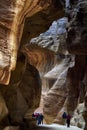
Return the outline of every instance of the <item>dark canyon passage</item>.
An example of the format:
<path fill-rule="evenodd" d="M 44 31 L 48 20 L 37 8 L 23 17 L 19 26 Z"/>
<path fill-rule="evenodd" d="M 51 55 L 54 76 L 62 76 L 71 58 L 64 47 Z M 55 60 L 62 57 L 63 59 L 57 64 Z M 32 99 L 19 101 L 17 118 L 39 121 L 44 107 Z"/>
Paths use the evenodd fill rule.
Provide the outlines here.
<path fill-rule="evenodd" d="M 1 0 L 0 3 L 0 130 L 5 129 L 11 129 L 10 126 L 14 129 L 26 129 L 36 125 L 36 121 L 32 119 L 32 113 L 37 110 L 43 112 L 45 118 L 45 122 L 48 124 L 54 123 L 59 124 L 64 124 L 62 117 L 64 110 L 72 116 L 71 125 L 74 125 L 85 130 L 87 130 L 87 92 L 86 94 L 87 86 L 87 24 L 87 0 L 8 0 L 5 1 Z"/>

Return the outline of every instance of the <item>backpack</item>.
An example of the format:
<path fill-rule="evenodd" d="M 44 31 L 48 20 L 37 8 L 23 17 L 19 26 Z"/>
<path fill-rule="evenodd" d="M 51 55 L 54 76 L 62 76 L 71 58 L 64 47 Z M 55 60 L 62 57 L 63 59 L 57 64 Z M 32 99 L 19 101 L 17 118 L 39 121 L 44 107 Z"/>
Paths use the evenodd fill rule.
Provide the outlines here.
<path fill-rule="evenodd" d="M 67 115 L 65 111 L 62 116 L 63 119 L 66 119 Z"/>

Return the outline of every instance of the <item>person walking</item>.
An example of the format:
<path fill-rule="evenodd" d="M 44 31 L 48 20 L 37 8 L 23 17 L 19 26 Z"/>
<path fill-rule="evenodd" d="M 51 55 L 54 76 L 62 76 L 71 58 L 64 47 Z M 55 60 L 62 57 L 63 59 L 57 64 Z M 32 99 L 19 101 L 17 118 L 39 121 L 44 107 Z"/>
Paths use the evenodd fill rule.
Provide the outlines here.
<path fill-rule="evenodd" d="M 39 112 L 37 119 L 37 124 L 40 125 L 41 123 L 41 117 Z"/>
<path fill-rule="evenodd" d="M 41 124 L 43 124 L 43 121 L 44 117 L 42 113 L 40 113 Z"/>
<path fill-rule="evenodd" d="M 68 114 L 66 118 L 67 127 L 70 127 L 70 124 L 71 116 Z"/>
<path fill-rule="evenodd" d="M 65 111 L 62 115 L 63 121 L 66 126 L 66 122 L 67 114 Z"/>

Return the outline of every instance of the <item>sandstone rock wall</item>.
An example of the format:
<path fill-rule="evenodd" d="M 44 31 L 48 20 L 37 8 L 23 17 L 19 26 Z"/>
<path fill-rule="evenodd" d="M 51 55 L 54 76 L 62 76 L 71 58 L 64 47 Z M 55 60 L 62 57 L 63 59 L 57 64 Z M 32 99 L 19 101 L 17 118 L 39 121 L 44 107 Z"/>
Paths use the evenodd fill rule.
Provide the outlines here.
<path fill-rule="evenodd" d="M 60 13 L 59 12 L 62 8 L 60 7 L 62 7 L 59 1 L 58 2 L 56 7 L 55 8 L 56 3 L 55 2 L 56 0 L 54 2 L 51 0 L 46 0 L 48 1 L 42 0 L 32 0 L 34 1 L 28 0 L 19 0 L 21 1 L 15 0 L 14 1 L 12 0 L 3 2 L 3 0 L 2 0 L 0 4 L 0 61 L 1 59 L 0 68 L 1 72 L 0 75 L 1 79 L 1 83 L 6 84 L 8 84 L 10 79 L 11 71 L 12 70 L 14 70 L 16 66 L 17 55 L 19 47 L 20 47 L 20 43 L 22 35 L 26 35 L 27 32 L 27 37 L 29 37 L 29 33 L 28 33 L 30 29 L 26 30 L 26 26 L 23 34 L 23 30 L 25 19 L 32 16 L 31 20 L 33 20 L 35 14 L 37 14 L 36 19 L 41 18 L 41 19 L 40 23 L 43 24 L 43 17 L 47 16 L 49 20 L 48 22 L 46 21 L 48 24 L 47 23 L 45 28 L 44 26 L 42 29 L 39 30 L 43 30 L 42 31 L 47 28 L 47 27 L 51 22 L 55 17 L 56 19 L 57 14 L 59 13 L 58 17 L 60 17 Z M 41 32 L 40 31 L 35 33 L 35 30 L 33 30 L 31 36 L 31 37 L 36 35 Z M 52 11 L 57 12 L 57 13 L 55 13 L 55 16 L 51 15 L 51 17 L 49 17 Z M 26 43 L 26 41 L 22 39 L 23 43 Z M 44 16 L 41 16 L 42 12 Z M 58 12 L 56 10 L 58 9 L 59 10 Z M 40 15 L 37 13 L 40 12 Z M 31 27 L 31 24 L 28 26 Z M 43 12 L 40 11 L 44 10 L 43 11 Z"/>
<path fill-rule="evenodd" d="M 31 38 L 36 36 L 47 29 L 48 27 L 54 19 L 57 19 L 63 15 L 64 15 L 63 4 L 64 4 L 63 0 L 59 1 L 55 0 L 14 0 L 16 1 L 10 0 L 11 1 L 5 0 L 6 1 L 1 0 L 0 5 L 0 83 L 5 85 L 0 85 L 0 92 L 1 96 L 0 99 L 1 109 L 0 125 L 1 129 L 6 125 L 21 125 L 21 123 L 24 123 L 23 119 L 27 119 L 32 125 L 31 115 L 35 108 L 39 106 L 41 91 L 41 87 L 43 82 L 43 89 L 45 91 L 44 100 L 44 111 L 48 124 L 54 120 L 54 122 L 61 123 L 62 121 L 61 116 L 64 110 L 73 115 L 74 111 L 79 103 L 84 103 L 83 115 L 85 122 L 85 130 L 87 129 L 87 84 L 87 68 L 86 70 L 87 62 L 87 24 L 86 26 L 87 20 L 87 0 L 66 0 L 66 10 L 65 8 L 66 22 L 68 17 L 68 23 L 66 29 L 64 23 L 63 24 L 64 19 L 61 19 L 61 22 L 57 21 L 54 22 L 53 25 L 59 25 L 55 32 L 52 27 L 43 35 L 42 33 L 38 38 L 33 39 L 30 43 L 29 41 Z M 53 31 L 52 32 L 51 36 L 49 30 Z M 42 79 L 42 84 L 41 82 L 40 75 Z M 63 23 L 62 25 L 59 23 Z M 44 49 L 40 48 L 43 47 Z M 3 113 L 2 108 L 4 111 Z M 54 113 L 53 108 L 55 111 Z M 44 87 L 45 83 L 45 89 Z M 67 29 L 67 34 L 66 30 Z"/>
<path fill-rule="evenodd" d="M 86 107 L 86 80 L 84 81 L 86 73 L 87 73 L 86 71 L 87 57 L 87 45 L 86 41 L 87 37 L 87 27 L 86 23 L 87 19 L 87 8 L 86 10 L 87 1 L 85 0 L 81 1 L 75 0 L 77 1 L 70 1 L 70 3 L 71 7 L 68 7 L 66 13 L 66 14 L 68 17 L 69 24 L 68 25 L 68 31 L 66 43 L 67 44 L 67 48 L 69 51 L 71 53 L 76 55 L 75 58 L 76 56 L 75 63 L 75 67 L 70 69 L 68 75 L 68 77 L 73 77 L 69 79 L 69 83 L 70 82 L 72 83 L 68 86 L 73 86 L 71 87 L 72 88 L 68 87 L 69 89 L 69 93 L 72 93 L 73 91 L 72 89 L 74 88 L 75 93 L 77 91 L 77 94 L 74 94 L 81 99 L 82 97 L 82 101 L 85 102 L 85 109 Z M 68 110 L 70 111 L 72 110 L 69 110 L 72 105 L 68 102 Z M 86 118 L 86 114 L 85 116 L 86 111 L 84 109 L 84 118 L 87 124 Z M 78 104 L 78 99 L 76 99 L 74 103 L 72 104 Z M 77 107 L 73 105 L 73 110 Z M 85 130 L 87 129 L 87 125 L 85 125 Z M 81 98 L 81 94 L 83 90 L 84 95 L 83 93 Z M 69 101 L 70 96 L 69 98 L 68 96 L 68 101 Z M 76 88 L 77 90 L 75 90 Z M 72 100 L 73 102 L 73 99 Z M 79 101 L 80 103 L 80 100 Z"/>
<path fill-rule="evenodd" d="M 36 36 L 41 32 L 47 29 L 51 22 L 56 18 L 57 18 L 64 14 L 63 7 L 60 2 L 61 1 L 51 0 L 12 0 L 8 1 L 8 0 L 5 1 L 1 0 L 0 3 L 0 83 L 0 92 L 5 103 L 3 103 L 2 107 L 4 107 L 4 112 L 1 112 L 1 114 L 0 129 L 4 129 L 2 128 L 9 125 L 23 125 L 25 126 L 27 121 L 29 127 L 32 122 L 31 116 L 33 112 L 39 105 L 41 93 L 41 80 L 38 72 L 36 68 L 29 63 L 31 63 L 28 58 L 28 55 L 23 52 L 20 48 L 22 48 L 22 45 L 27 43 L 30 38 Z M 39 21 L 40 28 L 38 28 L 37 24 L 39 19 Z M 54 61 L 53 59 L 52 63 L 52 65 Z M 42 28 L 41 26 L 42 24 L 43 26 Z M 2 103 L 1 99 L 0 103 Z M 13 71 L 12 73 L 10 72 Z"/>

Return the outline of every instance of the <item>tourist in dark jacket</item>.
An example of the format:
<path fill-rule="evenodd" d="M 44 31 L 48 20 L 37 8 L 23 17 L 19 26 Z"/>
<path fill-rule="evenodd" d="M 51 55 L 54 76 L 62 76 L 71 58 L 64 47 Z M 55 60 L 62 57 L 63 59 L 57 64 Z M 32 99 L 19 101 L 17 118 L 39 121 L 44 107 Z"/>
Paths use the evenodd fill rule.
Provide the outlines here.
<path fill-rule="evenodd" d="M 68 114 L 66 118 L 67 127 L 70 127 L 70 124 L 71 116 Z"/>
<path fill-rule="evenodd" d="M 43 121 L 44 117 L 42 113 L 40 113 L 41 124 L 43 124 Z"/>

